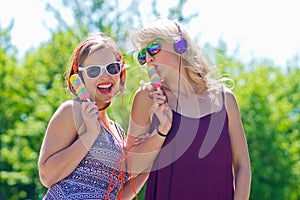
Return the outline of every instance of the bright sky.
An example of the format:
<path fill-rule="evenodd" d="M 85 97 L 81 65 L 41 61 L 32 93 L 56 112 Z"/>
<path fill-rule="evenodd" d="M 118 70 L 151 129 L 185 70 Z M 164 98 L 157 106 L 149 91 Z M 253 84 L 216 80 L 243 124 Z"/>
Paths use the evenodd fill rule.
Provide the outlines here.
<path fill-rule="evenodd" d="M 241 59 L 246 61 L 252 57 L 266 57 L 272 59 L 276 65 L 284 66 L 286 61 L 296 54 L 297 51 L 300 52 L 300 25 L 299 27 L 300 13 L 298 7 L 298 0 L 199 0 L 189 0 L 183 12 L 186 16 L 190 13 L 199 12 L 198 18 L 192 21 L 188 28 L 192 33 L 192 35 L 200 34 L 200 41 L 201 45 L 207 42 L 215 46 L 221 37 L 228 44 L 229 50 L 234 50 L 239 45 L 239 55 Z M 0 23 L 2 27 L 6 27 L 11 19 L 15 20 L 14 27 L 12 31 L 12 43 L 18 47 L 19 51 L 18 57 L 22 57 L 25 51 L 32 47 L 38 47 L 41 41 L 49 40 L 50 34 L 46 27 L 46 25 L 54 28 L 56 24 L 52 13 L 45 11 L 44 0 L 0 0 Z M 162 0 L 157 2 L 162 4 L 158 9 L 162 15 L 168 8 L 178 1 L 168 0 Z M 144 12 L 146 14 L 151 1 L 145 1 Z M 120 0 L 120 2 L 127 2 L 124 0 Z"/>

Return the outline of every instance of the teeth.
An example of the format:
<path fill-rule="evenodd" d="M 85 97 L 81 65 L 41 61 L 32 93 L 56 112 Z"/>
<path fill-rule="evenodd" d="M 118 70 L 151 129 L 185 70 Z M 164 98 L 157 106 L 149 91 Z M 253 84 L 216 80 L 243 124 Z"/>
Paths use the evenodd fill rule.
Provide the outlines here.
<path fill-rule="evenodd" d="M 108 88 L 112 86 L 112 84 L 105 84 L 101 85 L 98 85 L 98 88 L 103 89 L 104 89 Z"/>

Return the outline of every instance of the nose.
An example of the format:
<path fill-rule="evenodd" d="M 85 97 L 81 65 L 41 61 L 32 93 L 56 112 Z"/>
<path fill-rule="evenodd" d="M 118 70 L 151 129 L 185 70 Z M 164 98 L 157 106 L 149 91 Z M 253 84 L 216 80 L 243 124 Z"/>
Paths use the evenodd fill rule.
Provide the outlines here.
<path fill-rule="evenodd" d="M 146 56 L 146 63 L 149 63 L 153 61 L 154 59 L 153 55 L 152 57 L 147 51 Z"/>
<path fill-rule="evenodd" d="M 109 73 L 107 71 L 107 69 L 106 71 L 103 67 L 101 70 L 100 76 L 103 78 L 104 77 L 109 77 Z"/>

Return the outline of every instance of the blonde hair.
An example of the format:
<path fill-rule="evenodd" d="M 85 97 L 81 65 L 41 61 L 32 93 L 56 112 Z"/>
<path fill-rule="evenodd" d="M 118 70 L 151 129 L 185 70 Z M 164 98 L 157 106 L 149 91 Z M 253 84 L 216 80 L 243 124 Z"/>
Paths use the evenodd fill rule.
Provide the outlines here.
<path fill-rule="evenodd" d="M 182 54 L 183 62 L 186 68 L 189 77 L 200 87 L 194 92 L 201 93 L 206 90 L 218 81 L 208 78 L 208 73 L 214 73 L 215 77 L 217 70 L 211 70 L 213 67 L 213 63 L 209 58 L 206 53 L 190 36 L 187 31 L 185 27 L 176 20 L 172 20 L 165 18 L 160 18 L 146 25 L 140 29 L 130 30 L 129 34 L 136 48 L 140 48 L 140 44 L 150 41 L 157 38 L 161 38 L 169 43 L 173 43 L 179 37 L 183 37 L 187 42 L 187 50 Z"/>
<path fill-rule="evenodd" d="M 122 54 L 119 48 L 114 40 L 103 33 L 101 32 L 93 32 L 95 33 L 91 33 L 81 41 L 78 45 L 74 50 L 70 58 L 69 64 L 68 64 L 65 75 L 66 89 L 74 96 L 76 96 L 75 92 L 70 82 L 70 77 L 77 72 L 74 71 L 74 66 L 77 65 L 77 67 L 82 65 L 88 56 L 89 56 L 99 49 L 108 48 L 112 50 L 116 57 L 117 62 L 118 61 L 122 61 L 123 62 Z M 121 88 L 125 86 L 121 85 Z"/>

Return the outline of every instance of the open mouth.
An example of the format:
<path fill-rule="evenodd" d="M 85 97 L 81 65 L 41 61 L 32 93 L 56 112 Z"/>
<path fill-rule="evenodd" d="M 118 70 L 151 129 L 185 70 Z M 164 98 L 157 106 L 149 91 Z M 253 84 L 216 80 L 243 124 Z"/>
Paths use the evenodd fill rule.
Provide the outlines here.
<path fill-rule="evenodd" d="M 112 90 L 112 88 L 113 84 L 111 83 L 101 83 L 103 84 L 99 84 L 97 87 L 100 93 L 103 94 L 108 95 L 106 94 L 111 94 Z"/>

